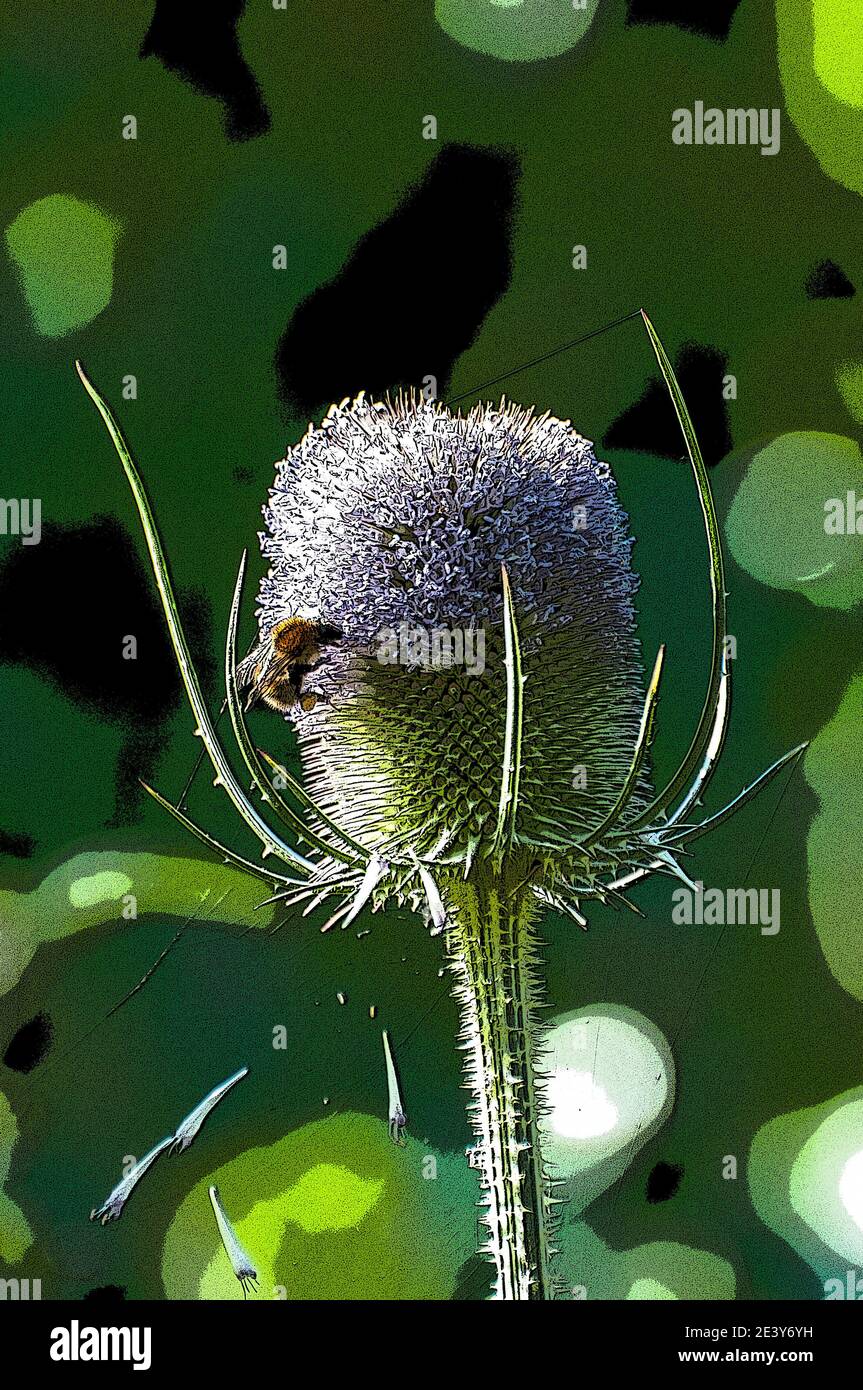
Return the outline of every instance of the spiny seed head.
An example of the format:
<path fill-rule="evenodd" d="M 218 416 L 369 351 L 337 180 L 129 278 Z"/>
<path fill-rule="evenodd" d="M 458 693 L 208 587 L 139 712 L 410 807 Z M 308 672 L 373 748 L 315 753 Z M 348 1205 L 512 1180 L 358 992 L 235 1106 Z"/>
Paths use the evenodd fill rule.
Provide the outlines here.
<path fill-rule="evenodd" d="M 643 701 L 641 657 L 635 627 L 631 540 L 610 469 L 569 423 L 508 402 L 478 405 L 463 416 L 412 394 L 381 402 L 358 397 L 334 407 L 278 465 L 260 541 L 271 566 L 260 588 L 258 616 L 263 639 L 282 618 L 298 614 L 336 625 L 345 637 L 305 679 L 303 689 L 320 697 L 313 709 L 291 709 L 313 797 L 355 837 L 370 846 L 398 835 L 421 856 L 452 864 L 490 851 L 498 814 L 506 718 L 502 565 L 509 575 L 525 676 L 521 783 L 514 842 L 542 871 L 580 863 L 576 843 L 601 822 L 625 779 L 635 745 Z M 645 782 L 630 805 L 644 805 Z"/>

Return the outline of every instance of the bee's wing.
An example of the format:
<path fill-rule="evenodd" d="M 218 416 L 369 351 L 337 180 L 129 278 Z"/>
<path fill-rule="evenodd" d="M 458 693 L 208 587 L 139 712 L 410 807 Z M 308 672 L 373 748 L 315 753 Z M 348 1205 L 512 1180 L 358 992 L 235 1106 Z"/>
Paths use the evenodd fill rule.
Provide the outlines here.
<path fill-rule="evenodd" d="M 265 643 L 261 643 L 252 650 L 236 667 L 236 678 L 238 688 L 242 690 L 254 681 L 258 669 L 265 660 L 267 648 Z"/>
<path fill-rule="evenodd" d="M 236 667 L 236 680 L 238 692 L 247 692 L 245 706 L 246 711 L 250 710 L 261 698 L 269 680 L 274 658 L 274 654 L 271 640 L 267 639 L 255 647 Z"/>
<path fill-rule="evenodd" d="M 275 638 L 278 625 L 236 666 L 238 686 L 248 685 L 254 682 L 260 686 L 289 669 L 297 660 L 301 644 L 296 634 L 292 633 L 288 639 L 283 639 L 276 643 Z"/>

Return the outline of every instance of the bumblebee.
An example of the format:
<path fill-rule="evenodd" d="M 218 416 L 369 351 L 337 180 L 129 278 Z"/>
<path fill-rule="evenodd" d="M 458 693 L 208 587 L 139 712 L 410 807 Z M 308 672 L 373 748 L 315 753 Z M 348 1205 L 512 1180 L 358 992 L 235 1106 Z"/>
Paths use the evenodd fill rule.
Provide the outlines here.
<path fill-rule="evenodd" d="M 245 707 L 247 711 L 260 701 L 283 714 L 298 705 L 306 712 L 314 708 L 320 697 L 312 693 L 303 693 L 303 678 L 321 663 L 323 649 L 343 639 L 343 632 L 333 625 L 297 617 L 289 617 L 276 623 L 268 635 L 237 667 L 238 688 L 248 691 Z"/>

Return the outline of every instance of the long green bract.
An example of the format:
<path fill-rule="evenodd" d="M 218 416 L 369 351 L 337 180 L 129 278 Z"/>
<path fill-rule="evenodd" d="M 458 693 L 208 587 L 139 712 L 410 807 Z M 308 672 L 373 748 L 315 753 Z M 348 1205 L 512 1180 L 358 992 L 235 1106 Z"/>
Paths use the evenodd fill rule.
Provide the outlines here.
<path fill-rule="evenodd" d="M 624 828 L 627 833 L 651 823 L 668 808 L 688 783 L 698 764 L 710 739 L 712 719 L 722 677 L 722 654 L 726 636 L 726 601 L 723 556 L 718 522 L 707 472 L 688 410 L 671 363 L 647 314 L 642 311 L 642 317 L 685 439 L 687 452 L 695 479 L 709 547 L 712 606 L 712 658 L 707 692 L 699 721 L 688 750 L 675 775 L 653 802 Z"/>
<path fill-rule="evenodd" d="M 83 385 L 96 406 L 107 428 L 131 488 L 143 529 L 173 648 L 189 702 L 197 721 L 198 729 L 215 771 L 217 783 L 223 785 L 236 810 L 269 852 L 309 872 L 314 872 L 316 865 L 279 840 L 248 799 L 237 781 L 220 744 L 203 697 L 180 617 L 161 541 L 147 494 L 121 430 L 107 403 L 89 380 L 80 362 L 76 362 L 76 368 Z"/>

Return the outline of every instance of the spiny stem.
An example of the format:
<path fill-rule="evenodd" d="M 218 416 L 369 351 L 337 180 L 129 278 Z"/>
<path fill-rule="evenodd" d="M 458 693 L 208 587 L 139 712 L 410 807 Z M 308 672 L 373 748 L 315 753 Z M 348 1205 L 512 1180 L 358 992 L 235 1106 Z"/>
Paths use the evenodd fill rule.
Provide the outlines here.
<path fill-rule="evenodd" d="M 539 1110 L 544 1098 L 536 1008 L 539 1003 L 538 974 L 538 942 L 532 926 L 539 907 L 530 888 L 517 889 L 485 868 L 449 890 L 448 917 L 452 924 L 447 936 L 452 968 L 459 980 L 454 994 L 461 1008 L 460 1044 L 467 1055 L 465 1076 L 473 1097 L 470 1109 L 482 1179 L 488 1242 L 480 1251 L 490 1256 L 496 1268 L 495 1298 L 519 1301 L 551 1299 L 553 1292 L 550 1264 L 550 1208 L 539 1143 Z"/>

